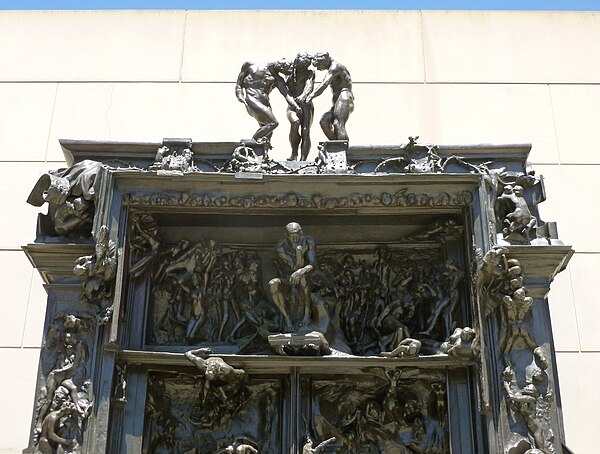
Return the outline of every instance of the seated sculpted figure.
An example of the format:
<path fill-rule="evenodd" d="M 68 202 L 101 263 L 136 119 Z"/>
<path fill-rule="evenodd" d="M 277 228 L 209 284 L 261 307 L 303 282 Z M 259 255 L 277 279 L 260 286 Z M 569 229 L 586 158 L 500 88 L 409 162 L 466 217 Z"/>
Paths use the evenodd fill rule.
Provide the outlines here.
<path fill-rule="evenodd" d="M 536 224 L 537 220 L 531 213 L 524 195 L 524 190 L 522 186 L 518 185 L 506 185 L 503 193 L 498 197 L 498 201 L 503 203 L 509 207 L 503 221 L 504 226 L 503 231 L 503 235 L 505 239 L 512 239 L 519 240 L 523 242 L 527 242 L 529 238 L 529 233 Z"/>
<path fill-rule="evenodd" d="M 316 262 L 315 241 L 309 236 L 304 234 L 300 225 L 294 221 L 286 225 L 286 238 L 280 241 L 276 248 L 276 262 L 282 277 L 272 279 L 269 283 L 271 293 L 274 302 L 283 316 L 287 331 L 289 332 L 297 328 L 297 315 L 302 317 L 298 325 L 305 326 L 310 322 L 311 296 L 310 274 L 315 270 Z"/>

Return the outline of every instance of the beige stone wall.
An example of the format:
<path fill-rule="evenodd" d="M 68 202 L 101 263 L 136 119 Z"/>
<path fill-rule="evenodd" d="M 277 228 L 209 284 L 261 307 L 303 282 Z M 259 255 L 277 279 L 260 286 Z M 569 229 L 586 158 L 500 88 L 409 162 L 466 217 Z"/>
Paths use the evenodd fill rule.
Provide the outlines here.
<path fill-rule="evenodd" d="M 558 220 L 560 237 L 577 251 L 568 270 L 559 275 L 550 294 L 567 441 L 575 453 L 595 452 L 593 414 L 600 406 L 600 395 L 595 388 L 600 377 L 600 306 L 596 301 L 600 291 L 600 237 L 597 232 L 600 164 L 600 14 L 592 13 L 388 11 L 191 12 L 6 12 L 0 12 L 0 184 L 4 217 L 0 227 L 0 283 L 4 293 L 0 305 L 0 452 L 19 452 L 26 446 L 46 299 L 40 279 L 19 248 L 34 239 L 36 210 L 24 202 L 39 173 L 63 165 L 58 138 L 113 140 L 159 141 L 164 137 L 190 137 L 197 141 L 230 141 L 251 136 L 257 126 L 234 96 L 235 78 L 245 59 L 260 61 L 325 49 L 350 69 L 355 83 L 356 108 L 347 125 L 352 143 L 404 143 L 408 135 L 419 135 L 424 143 L 534 143 L 531 158 L 538 172 L 546 177 L 548 200 L 540 207 L 544 220 Z M 275 132 L 276 158 L 288 155 L 284 102 L 274 94 L 274 108 L 282 126 Z M 313 128 L 314 143 L 324 138 L 317 124 L 319 116 L 330 107 L 328 91 L 316 103 L 317 121 Z"/>

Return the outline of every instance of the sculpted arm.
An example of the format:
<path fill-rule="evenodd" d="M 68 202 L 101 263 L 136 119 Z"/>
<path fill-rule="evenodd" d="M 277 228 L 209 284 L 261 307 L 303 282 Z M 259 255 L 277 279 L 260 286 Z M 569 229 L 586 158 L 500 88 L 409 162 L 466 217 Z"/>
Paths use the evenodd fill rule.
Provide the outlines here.
<path fill-rule="evenodd" d="M 323 80 L 312 93 L 307 96 L 306 102 L 310 102 L 316 97 L 322 94 L 325 90 L 332 82 L 335 74 L 331 68 L 325 76 Z"/>
<path fill-rule="evenodd" d="M 67 439 L 61 437 L 55 432 L 54 427 L 50 427 L 47 436 L 48 439 L 58 444 L 64 445 L 68 445 L 69 443 Z"/>
<path fill-rule="evenodd" d="M 314 86 L 315 74 L 313 71 L 309 72 L 311 73 L 310 77 L 306 81 L 304 89 L 302 93 L 297 99 L 303 102 L 306 101 L 308 96 L 310 95 L 313 90 Z"/>
<path fill-rule="evenodd" d="M 308 238 L 307 243 L 308 249 L 306 253 L 306 258 L 308 263 L 307 266 L 311 266 L 311 272 L 314 267 L 315 267 L 316 263 L 316 249 L 315 251 L 316 246 L 314 241 L 312 238 Z"/>
<path fill-rule="evenodd" d="M 244 94 L 244 89 L 242 85 L 244 78 L 248 75 L 250 66 L 250 62 L 245 62 L 242 66 L 241 70 L 238 76 L 235 89 L 236 96 L 239 101 L 240 102 L 245 104 Z"/>
<path fill-rule="evenodd" d="M 287 255 L 283 247 L 281 245 L 276 248 L 276 257 L 279 262 L 287 268 L 292 269 L 293 271 L 294 265 L 293 261 L 291 257 Z"/>
<path fill-rule="evenodd" d="M 336 439 L 335 437 L 332 437 L 322 442 L 315 448 L 314 447 L 315 452 L 319 452 L 322 449 L 328 444 L 333 442 L 337 440 Z"/>
<path fill-rule="evenodd" d="M 278 89 L 287 102 L 297 113 L 301 113 L 301 109 L 298 105 L 293 97 L 289 95 L 289 91 L 285 82 L 282 77 L 277 74 L 273 77 L 275 77 L 275 82 Z"/>
<path fill-rule="evenodd" d="M 206 372 L 206 363 L 205 359 L 198 355 L 206 356 L 210 353 L 210 349 L 204 348 L 198 348 L 200 349 L 191 350 L 184 353 L 186 358 L 191 362 L 202 372 Z"/>
<path fill-rule="evenodd" d="M 316 259 L 315 244 L 313 239 L 308 237 L 307 242 L 307 249 L 305 253 L 305 259 L 306 265 L 305 265 L 297 270 L 290 276 L 290 280 L 292 284 L 297 284 L 304 275 L 311 272 L 315 269 L 316 263 Z"/>

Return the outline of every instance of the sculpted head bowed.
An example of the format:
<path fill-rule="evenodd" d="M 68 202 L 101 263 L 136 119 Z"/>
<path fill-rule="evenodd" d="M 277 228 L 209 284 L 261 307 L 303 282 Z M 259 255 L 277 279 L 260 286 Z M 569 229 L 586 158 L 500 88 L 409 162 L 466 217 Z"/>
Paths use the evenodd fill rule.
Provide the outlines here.
<path fill-rule="evenodd" d="M 286 225 L 286 232 L 287 238 L 290 243 L 295 243 L 299 242 L 300 238 L 301 238 L 303 233 L 300 224 L 299 224 L 295 222 L 290 222 L 290 223 Z"/>
<path fill-rule="evenodd" d="M 313 65 L 319 70 L 324 70 L 328 68 L 331 64 L 331 58 L 328 52 L 318 52 L 313 55 Z"/>

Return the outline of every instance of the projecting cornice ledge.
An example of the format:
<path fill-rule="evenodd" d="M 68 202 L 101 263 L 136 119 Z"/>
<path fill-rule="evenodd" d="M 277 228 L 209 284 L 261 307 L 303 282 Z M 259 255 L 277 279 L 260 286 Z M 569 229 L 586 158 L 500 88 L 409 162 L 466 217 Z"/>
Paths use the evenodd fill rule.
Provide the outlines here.
<path fill-rule="evenodd" d="M 569 246 L 552 245 L 544 246 L 528 246 L 512 245 L 506 247 L 510 250 L 509 257 L 519 260 L 522 267 L 525 280 L 525 284 L 528 288 L 532 297 L 538 299 L 542 299 L 546 297 L 550 289 L 550 285 L 556 275 L 565 269 L 575 251 Z"/>
<path fill-rule="evenodd" d="M 73 271 L 76 260 L 80 257 L 93 254 L 93 244 L 77 244 L 73 243 L 61 244 L 50 244 L 31 244 L 21 247 L 32 264 L 39 272 L 46 284 L 52 284 L 58 281 L 65 283 L 81 283 L 81 279 L 76 276 Z"/>

